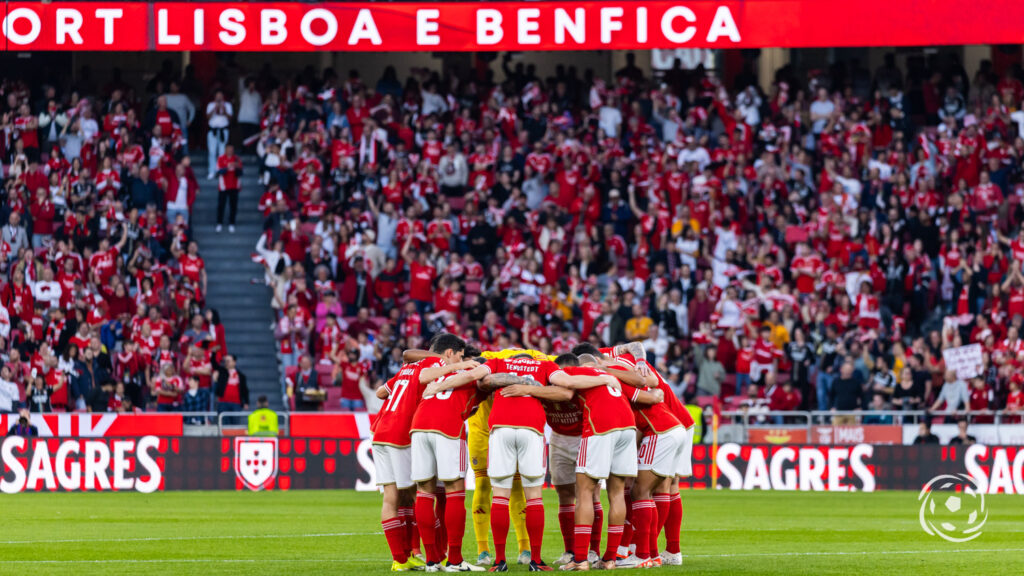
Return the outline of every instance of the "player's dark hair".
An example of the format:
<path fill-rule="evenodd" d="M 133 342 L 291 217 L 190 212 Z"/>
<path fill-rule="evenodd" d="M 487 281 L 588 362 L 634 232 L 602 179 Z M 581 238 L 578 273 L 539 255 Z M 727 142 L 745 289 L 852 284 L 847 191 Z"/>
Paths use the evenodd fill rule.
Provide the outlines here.
<path fill-rule="evenodd" d="M 573 347 L 571 351 L 573 355 L 579 356 L 585 354 L 589 354 L 599 358 L 604 356 L 596 346 L 589 342 L 582 342 Z"/>
<path fill-rule="evenodd" d="M 579 367 L 579 361 L 576 355 L 571 353 L 567 353 L 559 355 L 555 360 L 555 363 L 560 367 Z"/>
<path fill-rule="evenodd" d="M 523 353 L 519 353 L 512 356 L 511 358 L 514 359 L 531 359 L 534 357 L 528 353 L 524 352 Z"/>
<path fill-rule="evenodd" d="M 464 355 L 468 357 L 473 357 L 475 358 L 481 356 L 482 352 L 478 347 L 471 345 L 467 343 L 464 351 Z"/>
<path fill-rule="evenodd" d="M 451 350 L 456 353 L 465 351 L 466 347 L 466 343 L 459 337 L 449 333 L 442 333 L 435 336 L 432 340 L 430 346 L 430 351 L 435 353 L 442 354 L 447 351 Z"/>

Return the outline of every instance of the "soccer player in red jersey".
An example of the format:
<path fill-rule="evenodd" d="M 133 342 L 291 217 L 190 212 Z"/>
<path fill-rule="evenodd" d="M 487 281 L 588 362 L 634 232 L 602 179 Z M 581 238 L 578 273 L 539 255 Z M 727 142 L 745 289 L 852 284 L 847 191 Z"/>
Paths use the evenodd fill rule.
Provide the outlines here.
<path fill-rule="evenodd" d="M 411 468 L 412 455 L 410 431 L 415 412 L 427 384 L 450 373 L 475 366 L 473 362 L 460 362 L 465 344 L 457 337 L 446 335 L 434 341 L 431 350 L 441 356 L 427 358 L 419 362 L 403 366 L 399 373 L 378 390 L 378 396 L 386 400 L 373 424 L 373 456 L 378 485 L 382 486 L 384 496 L 381 515 L 382 524 L 393 558 L 392 571 L 409 571 L 423 564 L 409 554 L 418 545 L 414 538 L 413 503 Z"/>
<path fill-rule="evenodd" d="M 521 477 L 526 499 L 526 525 L 531 547 L 530 571 L 550 571 L 541 556 L 544 526 L 544 513 L 541 489 L 545 478 L 544 429 L 546 417 L 542 400 L 567 403 L 574 394 L 568 387 L 575 385 L 599 385 L 610 379 L 598 377 L 571 377 L 550 361 L 533 359 L 528 353 L 508 359 L 492 359 L 471 371 L 449 379 L 449 386 L 463 385 L 468 380 L 486 379 L 489 387 L 510 386 L 495 394 L 489 420 L 488 473 L 493 489 L 491 520 L 496 556 L 492 572 L 506 572 L 505 547 L 509 526 L 508 500 L 511 495 L 513 479 L 517 472 Z"/>
<path fill-rule="evenodd" d="M 632 343 L 609 350 L 617 361 L 627 366 L 639 368 L 646 376 L 646 383 L 650 388 L 661 390 L 666 401 L 659 407 L 652 406 L 637 412 L 638 426 L 644 435 L 639 454 L 639 475 L 633 487 L 633 512 L 639 514 L 639 519 L 634 519 L 633 543 L 637 544 L 635 556 L 640 564 L 648 557 L 653 564 L 680 565 L 679 534 L 682 516 L 682 507 L 678 489 L 678 476 L 687 477 L 691 475 L 691 458 L 694 424 L 693 417 L 675 395 L 667 383 L 653 367 L 646 365 L 645 352 L 641 343 Z M 662 528 L 666 528 L 666 552 L 658 556 L 657 551 L 657 538 Z M 650 524 L 644 524 L 650 514 Z"/>
<path fill-rule="evenodd" d="M 604 378 L 604 384 L 595 386 L 573 386 L 582 404 L 584 426 L 576 470 L 578 503 L 592 502 L 600 480 L 606 480 L 609 503 L 608 541 L 605 553 L 601 559 L 603 568 L 613 568 L 626 514 L 624 492 L 626 479 L 637 474 L 635 422 L 628 398 L 624 395 L 618 377 Z M 577 505 L 575 512 L 575 540 L 573 561 L 562 566 L 563 570 L 585 571 L 590 569 L 588 556 L 594 519 L 593 507 Z M 589 375 L 612 376 L 599 368 L 597 357 L 585 353 L 579 358 L 567 353 L 556 360 L 569 375 Z M 661 402 L 663 394 L 659 391 L 649 392 L 636 388 L 631 395 L 633 403 L 652 404 Z M 594 347 L 584 344 L 573 349 L 586 352 Z"/>
<path fill-rule="evenodd" d="M 413 417 L 411 428 L 412 463 L 411 468 L 412 479 L 417 485 L 415 516 L 423 540 L 427 562 L 426 571 L 434 572 L 485 571 L 464 561 L 461 553 L 466 517 L 464 481 L 468 462 L 464 421 L 487 395 L 486 390 L 475 386 L 464 386 L 437 391 L 437 385 L 466 371 L 449 374 L 427 387 Z M 444 514 L 444 524 L 447 534 L 447 564 L 442 567 L 440 563 L 444 555 L 437 542 L 437 531 L 440 527 L 435 509 L 436 497 L 434 491 L 439 481 L 444 484 L 446 504 Z M 444 334 L 437 339 L 458 338 Z"/>
<path fill-rule="evenodd" d="M 583 429 L 582 407 L 575 398 L 568 401 L 543 401 L 547 423 L 551 430 L 548 446 L 548 467 L 552 485 L 556 491 L 559 503 L 558 514 L 559 527 L 563 538 L 563 555 L 554 563 L 560 565 L 567 564 L 573 560 L 576 493 L 576 475 L 575 471 Z M 601 501 L 597 500 L 594 506 L 599 506 Z"/>

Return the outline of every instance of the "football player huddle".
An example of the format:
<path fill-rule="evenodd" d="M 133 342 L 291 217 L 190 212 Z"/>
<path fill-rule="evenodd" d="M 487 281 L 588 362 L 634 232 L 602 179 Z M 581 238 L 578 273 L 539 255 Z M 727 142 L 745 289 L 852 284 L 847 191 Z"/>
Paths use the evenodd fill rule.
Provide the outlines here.
<path fill-rule="evenodd" d="M 548 474 L 559 499 L 558 518 L 564 549 L 555 564 L 568 571 L 621 568 L 643 568 L 682 564 L 679 544 L 682 514 L 677 478 L 689 476 L 694 420 L 660 375 L 646 361 L 642 344 L 636 343 L 601 349 L 584 342 L 568 353 L 554 358 L 532 350 L 475 351 L 455 335 L 441 334 L 432 339 L 429 351 L 407 350 L 402 370 L 377 391 L 385 402 L 373 424 L 373 455 L 378 482 L 383 490 L 381 522 L 393 558 L 392 571 L 425 570 L 429 572 L 508 571 L 507 542 L 510 525 L 515 527 L 520 550 L 517 560 L 533 571 L 552 571 L 542 556 L 545 516 L 542 489 Z M 470 466 L 476 475 L 473 505 L 478 557 L 474 564 L 464 558 L 462 548 L 466 522 L 465 479 Z M 603 483 L 608 501 L 607 524 L 599 493 Z M 658 552 L 658 537 L 665 530 L 666 551 Z M 493 557 L 488 548 L 488 527 L 494 543 Z M 545 441 L 545 427 L 551 428 L 550 438 Z"/>

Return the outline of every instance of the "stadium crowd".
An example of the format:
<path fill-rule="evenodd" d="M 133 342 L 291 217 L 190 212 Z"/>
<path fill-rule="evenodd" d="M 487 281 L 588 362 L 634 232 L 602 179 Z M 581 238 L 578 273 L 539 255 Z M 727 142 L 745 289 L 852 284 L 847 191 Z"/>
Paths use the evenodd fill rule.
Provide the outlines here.
<path fill-rule="evenodd" d="M 171 96 L 154 98 L 150 106 L 133 98 L 131 89 L 115 81 L 97 94 L 48 86 L 36 89 L 14 78 L 6 78 L 0 87 L 3 96 L 0 153 L 3 163 L 2 237 L 0 241 L 0 353 L 0 411 L 78 411 L 130 413 L 144 410 L 177 411 L 237 410 L 249 403 L 244 379 L 227 350 L 224 331 L 216 310 L 203 308 L 208 278 L 190 227 L 191 209 L 198 187 L 176 112 L 166 106 Z"/>
<path fill-rule="evenodd" d="M 734 405 L 775 409 L 850 409 L 1021 410 L 1023 290 L 1020 192 L 1024 87 L 1015 68 L 998 78 L 987 64 L 970 80 L 954 59 L 905 78 L 891 58 L 874 74 L 842 63 L 804 79 L 783 68 L 767 95 L 742 74 L 731 91 L 712 72 L 672 70 L 659 79 L 646 78 L 632 60 L 608 81 L 561 65 L 551 78 L 538 78 L 532 67 L 503 61 L 505 81 L 496 83 L 489 71 L 413 71 L 403 82 L 390 67 L 372 87 L 354 72 L 343 79 L 330 70 L 280 83 L 263 74 L 246 88 L 260 97 L 260 132 L 253 136 L 262 166 L 267 234 L 258 247 L 281 319 L 276 329 L 284 366 L 309 375 L 320 362 L 340 383 L 343 408 L 362 409 L 373 388 L 400 368 L 398 349 L 415 347 L 431 334 L 450 330 L 485 349 L 518 346 L 558 354 L 582 340 L 606 344 L 640 340 L 678 394 L 690 400 L 722 395 Z M 942 351 L 975 342 L 985 350 L 979 377 L 967 380 L 945 370 Z"/>
<path fill-rule="evenodd" d="M 189 210 L 197 186 L 187 154 L 205 131 L 213 171 L 238 162 L 224 144 L 258 155 L 263 194 L 258 207 L 267 221 L 253 258 L 264 264 L 279 321 L 273 326 L 282 365 L 282 390 L 301 409 L 378 409 L 373 390 L 401 369 L 401 349 L 421 347 L 431 335 L 447 330 L 484 349 L 531 348 L 556 355 L 581 342 L 644 342 L 650 360 L 687 401 L 723 397 L 730 405 L 779 410 L 883 408 L 969 411 L 1022 410 L 1024 293 L 1021 181 L 1024 85 L 1015 67 L 999 77 L 986 62 L 972 79 L 955 60 L 936 60 L 907 75 L 889 58 L 874 74 L 848 62 L 802 76 L 784 67 L 766 94 L 746 72 L 726 86 L 713 71 L 671 69 L 655 80 L 632 61 L 607 79 L 563 65 L 548 79 L 505 57 L 501 83 L 489 69 L 413 70 L 403 79 L 391 66 L 371 85 L 353 71 L 343 78 L 330 68 L 279 80 L 268 66 L 255 75 L 202 88 L 164 68 L 140 97 L 118 80 L 92 93 L 47 89 L 37 93 L 14 81 L 5 82 L 5 286 L 2 301 L 12 321 L 6 347 L 18 374 L 53 374 L 73 339 L 54 326 L 80 326 L 96 345 L 76 346 L 106 353 L 111 374 L 121 376 L 120 354 L 138 354 L 142 386 L 163 378 L 157 367 L 172 357 L 170 379 L 190 373 L 181 361 L 220 360 L 225 345 L 192 347 L 217 330 L 215 313 L 202 314 L 202 261 L 189 239 Z M 942 350 L 976 342 L 984 349 L 979 377 L 963 379 L 945 369 Z M 206 124 L 195 121 L 195 100 L 216 107 Z M 223 181 L 221 205 L 238 201 Z M 62 285 L 60 298 L 45 298 L 52 281 Z"/>

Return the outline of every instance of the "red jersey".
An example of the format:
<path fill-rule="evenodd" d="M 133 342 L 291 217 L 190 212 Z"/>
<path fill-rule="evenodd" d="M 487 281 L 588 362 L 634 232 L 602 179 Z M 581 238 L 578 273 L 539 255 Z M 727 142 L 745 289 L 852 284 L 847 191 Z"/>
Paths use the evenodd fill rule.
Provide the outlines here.
<path fill-rule="evenodd" d="M 577 397 L 582 407 L 583 424 L 582 431 L 582 437 L 586 437 L 605 434 L 618 430 L 635 428 L 635 420 L 628 401 L 622 390 L 616 389 L 609 386 L 598 386 L 590 388 L 577 390 Z M 568 367 L 563 370 L 571 376 L 579 375 L 586 376 L 598 376 L 608 373 L 594 367 Z"/>
<path fill-rule="evenodd" d="M 200 281 L 201 271 L 204 269 L 205 265 L 201 257 L 185 254 L 179 259 L 180 271 L 182 275 L 188 278 L 197 285 Z"/>
<path fill-rule="evenodd" d="M 436 270 L 433 266 L 427 265 L 422 265 L 417 262 L 410 263 L 410 290 L 409 295 L 414 300 L 432 302 L 433 281 L 436 275 Z"/>
<path fill-rule="evenodd" d="M 168 396 L 160 395 L 157 400 L 158 404 L 166 405 L 175 404 L 179 401 L 185 389 L 180 378 L 176 376 L 168 378 L 161 376 L 158 380 L 160 388 L 166 391 L 174 392 L 177 396 Z M 222 401 L 228 402 L 227 391 Z M 237 403 L 237 386 L 235 395 Z"/>
<path fill-rule="evenodd" d="M 550 426 L 553 432 L 566 436 L 582 436 L 583 430 L 583 413 L 580 404 L 573 400 L 561 402 L 542 401 L 545 411 L 547 424 Z"/>
<path fill-rule="evenodd" d="M 359 382 L 362 378 L 366 377 L 368 372 L 366 364 L 362 362 L 351 363 L 346 361 L 338 363 L 338 368 L 342 378 L 341 387 L 341 397 L 345 399 L 361 400 L 363 397 L 359 387 Z"/>
<path fill-rule="evenodd" d="M 489 429 L 500 427 L 527 428 L 534 430 L 539 434 L 543 434 L 546 417 L 543 405 L 539 399 L 528 396 L 520 397 L 506 397 L 497 392 L 494 396 L 493 405 L 489 417 Z M 560 369 L 554 362 L 529 358 L 515 358 L 511 359 L 490 359 L 485 364 L 492 373 L 508 373 L 532 380 L 543 386 L 548 385 L 549 377 Z"/>
<path fill-rule="evenodd" d="M 237 370 L 229 370 L 228 377 L 223 395 L 220 399 L 221 402 L 230 403 L 241 403 L 240 392 L 240 379 Z"/>
<path fill-rule="evenodd" d="M 411 445 L 410 431 L 415 413 L 426 385 L 420 383 L 420 374 L 423 369 L 440 365 L 444 362 L 438 358 L 428 358 L 419 362 L 403 366 L 395 376 L 384 385 L 390 396 L 382 407 L 373 425 L 373 443 L 403 447 Z"/>
<path fill-rule="evenodd" d="M 411 427 L 411 431 L 434 432 L 453 439 L 465 438 L 465 432 L 464 421 L 487 395 L 483 393 L 473 384 L 468 384 L 457 388 L 448 390 L 435 395 L 423 398 L 416 410 Z M 453 376 L 456 372 L 439 379 L 443 381 Z"/>
<path fill-rule="evenodd" d="M 634 414 L 637 427 L 644 435 L 661 434 L 682 425 L 681 421 L 673 412 L 669 404 L 670 398 L 676 398 L 665 382 L 665 389 L 662 390 L 665 396 L 665 401 L 649 406 L 638 406 L 634 408 Z M 624 354 L 616 357 L 616 358 L 631 367 L 636 364 L 636 360 L 631 354 Z M 659 382 L 659 390 L 664 382 L 656 372 Z M 602 353 L 607 354 L 614 349 L 601 349 Z M 649 387 L 642 390 L 651 391 Z M 686 409 L 681 407 L 682 412 Z M 614 371 L 610 372 L 614 375 Z"/>

